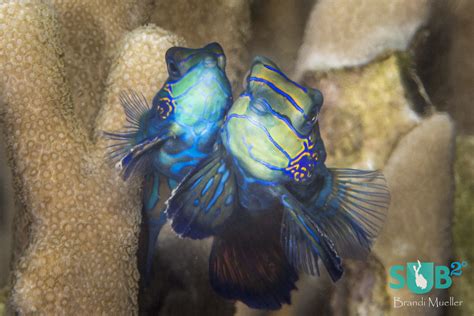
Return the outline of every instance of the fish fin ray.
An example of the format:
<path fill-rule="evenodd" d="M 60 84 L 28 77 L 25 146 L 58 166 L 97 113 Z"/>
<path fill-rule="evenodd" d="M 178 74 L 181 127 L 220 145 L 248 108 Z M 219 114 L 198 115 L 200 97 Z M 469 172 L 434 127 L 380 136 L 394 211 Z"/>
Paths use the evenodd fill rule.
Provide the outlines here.
<path fill-rule="evenodd" d="M 194 239 L 201 239 L 213 235 L 226 221 L 232 214 L 237 196 L 237 188 L 233 172 L 228 162 L 223 155 L 222 147 L 202 161 L 190 172 L 176 188 L 167 202 L 166 213 L 171 222 L 172 227 L 177 234 L 183 237 L 188 237 Z"/>
<path fill-rule="evenodd" d="M 343 270 L 341 259 L 335 248 L 333 243 L 323 232 L 315 221 L 310 217 L 310 211 L 303 206 L 303 205 L 287 191 L 282 194 L 282 202 L 285 209 L 281 235 L 281 242 L 285 250 L 287 256 L 292 265 L 299 271 L 314 275 L 319 273 L 318 258 L 322 261 L 331 278 L 335 282 L 342 276 Z"/>
<path fill-rule="evenodd" d="M 210 283 L 214 290 L 223 297 L 232 300 L 240 300 L 250 307 L 260 309 L 272 310 L 281 308 L 282 304 L 291 304 L 290 292 L 296 288 L 295 283 L 298 278 L 297 273 L 287 260 L 279 239 L 281 215 L 261 216 L 254 218 L 247 215 L 248 219 L 243 219 L 244 215 L 239 211 L 239 218 L 221 234 L 214 238 L 209 264 Z"/>
<path fill-rule="evenodd" d="M 323 189 L 315 202 L 316 211 L 312 213 L 313 220 L 318 223 L 323 231 L 335 244 L 338 251 L 342 257 L 361 259 L 365 258 L 369 252 L 372 244 L 382 228 L 390 202 L 390 195 L 383 174 L 379 171 L 368 171 L 352 169 L 329 169 L 329 176 L 325 181 Z"/>

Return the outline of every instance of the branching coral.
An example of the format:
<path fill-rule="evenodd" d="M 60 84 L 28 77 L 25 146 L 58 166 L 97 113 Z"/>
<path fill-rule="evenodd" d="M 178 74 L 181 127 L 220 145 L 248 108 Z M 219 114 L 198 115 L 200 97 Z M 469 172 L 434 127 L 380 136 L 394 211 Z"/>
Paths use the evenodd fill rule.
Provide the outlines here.
<path fill-rule="evenodd" d="M 89 141 L 87 129 L 73 112 L 74 106 L 66 77 L 58 23 L 48 5 L 31 1 L 11 2 L 0 5 L 0 62 L 2 101 L 4 124 L 17 193 L 32 222 L 28 245 L 16 269 L 13 300 L 16 309 L 23 313 L 39 311 L 49 314 L 75 314 L 98 313 L 131 314 L 136 312 L 137 274 L 135 261 L 139 216 L 138 186 L 123 183 L 103 160 L 103 146 Z M 174 36 L 153 26 L 132 32 L 125 40 L 108 82 L 104 109 L 97 125 L 100 130 L 112 128 L 121 121 L 115 115 L 118 91 L 123 87 L 138 89 L 149 99 L 167 73 L 163 56 L 167 48 L 181 42 Z"/>
<path fill-rule="evenodd" d="M 59 24 L 59 35 L 63 44 L 63 58 L 66 77 L 68 81 L 76 115 L 82 122 L 88 131 L 92 130 L 96 116 L 101 104 L 106 80 L 112 61 L 113 55 L 123 35 L 141 25 L 147 20 L 152 4 L 150 0 L 123 0 L 105 1 L 83 0 L 74 1 L 52 0 L 51 7 L 53 8 Z"/>

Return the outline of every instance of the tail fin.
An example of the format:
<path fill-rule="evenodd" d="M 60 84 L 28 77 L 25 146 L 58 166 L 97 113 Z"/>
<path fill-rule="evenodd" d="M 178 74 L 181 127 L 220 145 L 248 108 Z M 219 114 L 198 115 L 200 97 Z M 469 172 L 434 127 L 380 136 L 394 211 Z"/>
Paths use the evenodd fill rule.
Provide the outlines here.
<path fill-rule="evenodd" d="M 312 219 L 317 222 L 323 233 L 334 242 L 337 251 L 342 257 L 363 258 L 367 255 L 374 240 L 377 236 L 385 220 L 386 214 L 390 201 L 390 195 L 383 174 L 379 171 L 367 171 L 351 169 L 329 169 L 329 175 L 324 182 L 323 188 L 311 203 L 315 209 L 311 214 Z"/>
<path fill-rule="evenodd" d="M 297 274 L 286 259 L 285 254 L 279 240 L 281 217 L 281 211 L 277 217 L 273 212 L 268 215 L 261 215 L 257 218 L 242 214 L 246 210 L 239 210 L 239 218 L 234 217 L 234 224 L 215 237 L 209 263 L 210 281 L 215 291 L 227 299 L 240 300 L 252 308 L 265 309 L 279 309 L 283 303 L 290 303 L 290 292 L 295 288 L 295 283 L 298 278 Z"/>

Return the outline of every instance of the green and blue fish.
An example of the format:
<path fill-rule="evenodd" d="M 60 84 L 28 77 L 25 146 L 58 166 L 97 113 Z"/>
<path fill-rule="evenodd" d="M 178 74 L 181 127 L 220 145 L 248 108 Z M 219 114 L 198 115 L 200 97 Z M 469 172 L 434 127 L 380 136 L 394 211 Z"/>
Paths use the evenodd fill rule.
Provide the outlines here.
<path fill-rule="evenodd" d="M 245 90 L 229 109 L 221 131 L 217 150 L 199 163 L 176 188 L 167 203 L 167 214 L 176 233 L 183 237 L 197 239 L 215 236 L 210 261 L 210 281 L 214 289 L 225 298 L 240 300 L 253 308 L 276 309 L 290 302 L 290 293 L 300 272 L 319 274 L 318 260 L 322 262 L 333 281 L 337 281 L 343 274 L 342 258 L 349 257 L 361 258 L 367 254 L 384 221 L 389 202 L 389 194 L 382 172 L 350 169 L 332 169 L 325 166 L 326 153 L 319 130 L 318 117 L 323 101 L 322 94 L 317 90 L 302 86 L 288 78 L 274 63 L 264 57 L 256 57 L 252 64 Z"/>
<path fill-rule="evenodd" d="M 203 159 L 207 157 L 213 150 L 226 113 L 232 103 L 231 87 L 225 73 L 226 58 L 221 46 L 215 42 L 202 48 L 196 49 L 177 47 L 170 48 L 165 55 L 169 77 L 155 96 L 150 107 L 144 97 L 133 92 L 121 95 L 121 100 L 127 119 L 128 125 L 123 132 L 107 133 L 105 135 L 117 142 L 111 147 L 110 157 L 126 179 L 133 174 L 139 174 L 144 177 L 143 200 L 142 214 L 144 222 L 142 229 L 148 236 L 145 258 L 139 256 L 139 267 L 143 277 L 149 278 L 156 241 L 160 231 L 166 220 L 164 212 L 158 207 L 160 186 L 167 186 L 172 189 Z"/>

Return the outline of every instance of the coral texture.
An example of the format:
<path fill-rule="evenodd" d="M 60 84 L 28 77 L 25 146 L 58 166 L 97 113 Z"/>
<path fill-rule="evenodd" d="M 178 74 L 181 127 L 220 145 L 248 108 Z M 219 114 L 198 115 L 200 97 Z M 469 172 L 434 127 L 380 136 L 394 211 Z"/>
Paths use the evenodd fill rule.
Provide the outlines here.
<path fill-rule="evenodd" d="M 453 238 L 455 243 L 454 258 L 464 261 L 471 265 L 474 261 L 474 253 L 472 243 L 474 235 L 473 233 L 474 221 L 474 184 L 474 161 L 472 158 L 474 154 L 474 136 L 458 136 L 456 143 L 455 182 L 456 186 L 455 199 L 455 211 L 453 225 Z M 462 277 L 462 281 L 454 285 L 450 294 L 464 299 L 466 303 L 463 312 L 456 311 L 455 315 L 465 315 L 474 314 L 474 274 L 470 271 L 465 271 Z"/>
<path fill-rule="evenodd" d="M 320 116 L 322 137 L 325 141 L 329 166 L 338 167 L 348 166 L 371 169 L 383 167 L 394 146 L 400 138 L 416 125 L 420 118 L 411 108 L 413 101 L 406 97 L 402 74 L 403 68 L 399 62 L 397 56 L 393 54 L 386 58 L 373 62 L 366 66 L 357 69 L 335 70 L 322 73 L 314 72 L 305 76 L 305 82 L 310 86 L 318 87 L 323 93 L 325 100 Z"/>
<path fill-rule="evenodd" d="M 76 115 L 83 123 L 89 132 L 93 129 L 95 118 L 100 108 L 106 80 L 112 61 L 113 55 L 122 36 L 129 31 L 139 26 L 147 20 L 147 15 L 152 5 L 151 0 L 121 0 L 105 1 L 83 0 L 74 1 L 54 0 L 50 2 L 59 23 L 59 34 L 62 40 L 64 68 L 70 89 Z"/>
<path fill-rule="evenodd" d="M 430 0 L 411 1 L 407 0 L 367 0 L 361 1 L 339 0 L 320 0 L 314 7 L 305 31 L 304 42 L 300 49 L 296 73 L 300 75 L 309 70 L 324 70 L 361 65 L 369 62 L 386 51 L 405 50 L 409 45 L 414 34 L 425 22 L 429 12 Z"/>
<path fill-rule="evenodd" d="M 16 269 L 13 296 L 14 307 L 21 313 L 40 312 L 47 314 L 135 314 L 137 306 L 137 283 L 138 275 L 135 261 L 140 205 L 137 185 L 124 183 L 103 160 L 103 147 L 89 141 L 87 130 L 75 114 L 65 70 L 58 23 L 49 5 L 31 1 L 7 2 L 0 6 L 0 62 L 2 101 L 5 129 L 17 194 L 32 220 L 27 246 Z M 179 43 L 176 37 L 156 28 L 146 28 L 132 33 L 124 42 L 121 55 L 126 55 L 128 50 L 148 51 L 150 55 L 139 54 L 140 61 L 134 62 L 132 53 L 127 61 L 126 71 L 135 73 L 127 80 L 127 87 L 141 90 L 149 99 L 157 87 L 149 84 L 167 76 L 163 58 L 154 58 L 157 54 L 162 56 L 168 47 Z M 108 102 L 117 103 L 117 96 L 110 96 L 120 88 L 121 81 L 112 76 L 108 83 Z M 118 75 L 121 61 L 119 57 L 115 67 L 117 77 L 123 78 L 124 74 Z M 97 126 L 101 129 L 110 128 L 105 120 Z M 148 58 L 149 67 L 142 67 L 143 58 Z M 104 111 L 117 111 L 109 103 Z"/>
<path fill-rule="evenodd" d="M 474 53 L 474 21 L 472 17 L 474 10 L 474 1 L 468 0 L 442 1 L 434 1 L 425 45 L 420 47 L 417 58 L 417 67 L 429 93 L 438 108 L 451 114 L 457 123 L 457 130 L 462 133 L 474 134 L 474 108 L 471 103 L 474 98 L 474 61 L 472 57 Z"/>
<path fill-rule="evenodd" d="M 392 195 L 392 201 L 388 219 L 381 235 L 375 244 L 374 253 L 387 269 L 393 265 L 411 261 L 416 259 L 440 264 L 449 265 L 452 254 L 452 240 L 450 228 L 452 221 L 454 180 L 452 167 L 454 160 L 454 128 L 452 122 L 447 114 L 434 114 L 401 139 L 387 163 L 384 169 Z M 398 290 L 387 289 L 390 297 L 396 296 L 406 300 L 412 298 L 413 294 L 406 289 Z M 428 307 L 416 309 L 417 315 L 442 315 L 442 309 Z M 431 296 L 446 300 L 447 291 L 433 289 L 426 297 Z M 409 315 L 414 312 L 409 309 L 393 309 L 393 303 L 391 315 Z"/>

